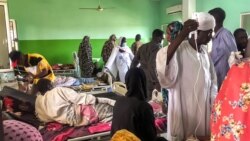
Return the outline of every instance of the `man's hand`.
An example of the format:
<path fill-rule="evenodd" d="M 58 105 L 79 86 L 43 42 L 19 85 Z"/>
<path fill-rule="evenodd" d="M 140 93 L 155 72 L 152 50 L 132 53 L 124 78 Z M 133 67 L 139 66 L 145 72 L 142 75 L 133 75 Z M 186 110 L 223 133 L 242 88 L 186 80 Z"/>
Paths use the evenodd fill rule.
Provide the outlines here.
<path fill-rule="evenodd" d="M 183 28 L 180 33 L 180 34 L 177 35 L 176 39 L 173 40 L 169 46 L 167 50 L 167 60 L 166 64 L 168 65 L 170 60 L 171 60 L 175 52 L 179 46 L 182 42 L 182 41 L 186 39 L 187 36 L 188 38 L 189 33 L 195 30 L 197 30 L 198 26 L 198 22 L 196 20 L 190 19 L 186 21 L 185 20 Z"/>
<path fill-rule="evenodd" d="M 27 73 L 29 74 L 25 76 L 25 80 L 26 80 L 31 83 L 32 83 L 34 79 L 34 75 L 30 73 Z"/>
<path fill-rule="evenodd" d="M 197 21 L 193 19 L 188 19 L 188 20 L 184 22 L 184 25 L 182 31 L 185 36 L 188 36 L 189 33 L 193 31 L 197 30 L 198 26 L 199 26 Z"/>

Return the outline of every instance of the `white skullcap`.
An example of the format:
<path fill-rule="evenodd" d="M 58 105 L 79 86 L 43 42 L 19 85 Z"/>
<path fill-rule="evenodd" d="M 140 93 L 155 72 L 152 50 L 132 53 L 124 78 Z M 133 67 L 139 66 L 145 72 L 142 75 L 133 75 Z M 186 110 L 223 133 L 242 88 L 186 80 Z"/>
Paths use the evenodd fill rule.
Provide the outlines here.
<path fill-rule="evenodd" d="M 205 12 L 198 12 L 193 15 L 196 17 L 192 17 L 196 19 L 199 24 L 198 29 L 199 30 L 206 31 L 211 29 L 213 30 L 215 26 L 215 21 L 214 17 L 210 14 Z"/>

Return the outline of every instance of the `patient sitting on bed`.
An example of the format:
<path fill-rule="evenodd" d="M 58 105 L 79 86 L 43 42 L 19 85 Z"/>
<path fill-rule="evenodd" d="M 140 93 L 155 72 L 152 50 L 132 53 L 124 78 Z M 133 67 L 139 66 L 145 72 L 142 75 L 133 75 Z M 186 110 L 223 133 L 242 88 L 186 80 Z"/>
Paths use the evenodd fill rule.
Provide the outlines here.
<path fill-rule="evenodd" d="M 68 124 L 71 126 L 80 126 L 87 125 L 98 122 L 108 122 L 112 120 L 113 112 L 113 108 L 115 101 L 110 99 L 104 98 L 97 98 L 92 95 L 83 93 L 78 93 L 71 89 L 63 87 L 57 87 L 53 88 L 50 80 L 46 79 L 40 79 L 37 84 L 40 94 L 36 97 L 35 108 L 37 116 L 41 121 L 46 122 L 51 122 L 55 121 L 64 124 Z"/>

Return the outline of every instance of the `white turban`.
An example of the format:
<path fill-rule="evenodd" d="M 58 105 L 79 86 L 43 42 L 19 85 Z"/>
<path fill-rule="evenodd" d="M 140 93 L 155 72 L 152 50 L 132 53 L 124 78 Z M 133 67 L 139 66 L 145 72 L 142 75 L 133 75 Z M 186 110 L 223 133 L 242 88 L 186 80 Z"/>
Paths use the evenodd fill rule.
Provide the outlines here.
<path fill-rule="evenodd" d="M 192 18 L 196 19 L 199 24 L 198 29 L 199 30 L 206 31 L 211 29 L 213 30 L 215 26 L 215 21 L 214 17 L 210 14 L 205 12 L 200 12 L 196 13 L 192 16 L 196 16 Z"/>

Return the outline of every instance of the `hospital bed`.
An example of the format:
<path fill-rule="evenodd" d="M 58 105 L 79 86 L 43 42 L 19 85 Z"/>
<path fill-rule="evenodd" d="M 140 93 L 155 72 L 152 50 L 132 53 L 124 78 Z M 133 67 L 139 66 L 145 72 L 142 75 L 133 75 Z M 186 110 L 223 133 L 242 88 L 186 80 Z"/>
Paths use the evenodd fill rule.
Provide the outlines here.
<path fill-rule="evenodd" d="M 47 126 L 40 122 L 32 112 L 26 112 L 26 113 L 20 116 L 16 116 L 15 114 L 9 113 L 9 116 L 14 119 L 22 121 L 30 124 L 37 128 L 42 127 L 43 127 L 40 131 L 44 138 L 44 140 L 50 140 L 61 135 L 70 130 L 71 130 L 71 127 L 66 126 L 68 125 L 63 125 L 63 128 L 60 128 L 60 130 L 50 131 L 46 130 Z M 89 130 L 92 127 L 96 125 L 91 125 L 87 127 L 72 127 L 74 131 L 66 137 L 68 141 L 72 141 L 97 140 L 106 140 L 110 139 L 110 129 L 108 130 L 104 130 L 100 132 L 91 133 Z M 5 86 L 1 92 L 0 90 L 0 97 L 10 97 L 19 101 L 27 102 L 32 106 L 34 107 L 35 103 L 35 96 L 29 95 L 15 89 Z M 106 92 L 104 93 L 94 94 L 94 96 L 99 97 L 103 97 L 113 99 L 115 100 L 121 96 L 111 92 Z"/>
<path fill-rule="evenodd" d="M 69 64 L 68 63 L 69 67 L 63 67 L 66 65 L 62 64 L 57 64 L 52 66 L 53 71 L 56 76 L 69 76 L 79 78 L 81 77 L 81 70 L 79 64 L 79 58 L 77 54 L 77 52 L 73 52 L 73 64 Z M 100 62 L 100 58 L 92 58 L 93 63 L 96 62 Z"/>
<path fill-rule="evenodd" d="M 28 123 L 27 120 L 25 121 L 23 121 L 23 118 L 21 119 L 17 117 L 17 118 L 15 118 L 16 116 L 13 114 L 5 112 L 3 106 L 3 100 L 2 98 L 7 96 L 10 97 L 14 97 L 18 99 L 19 100 L 25 101 L 29 101 L 30 99 L 30 101 L 34 100 L 33 99 L 32 95 L 31 97 L 21 96 L 15 95 L 18 94 L 14 92 L 16 92 L 16 90 L 7 86 L 6 88 L 6 86 L 1 90 L 0 91 L 0 98 L 1 96 L 0 101 L 0 141 L 4 141 L 4 132 L 3 121 L 3 117 L 4 117 L 8 119 L 14 119 L 19 120 L 30 124 L 34 126 L 35 127 L 39 127 L 33 124 L 32 123 L 33 119 L 31 118 L 29 118 Z M 30 102 L 32 103 L 34 102 L 32 102 Z"/>
<path fill-rule="evenodd" d="M 56 69 L 58 70 L 54 69 L 53 70 L 54 74 L 57 76 L 68 76 L 75 77 L 76 74 L 76 70 L 74 69 Z"/>
<path fill-rule="evenodd" d="M 17 90 L 7 86 L 5 86 L 0 93 L 0 97 L 2 98 L 6 97 L 10 97 L 18 101 L 21 101 L 29 103 L 32 106 L 36 105 L 35 104 L 35 96 L 29 95 Z M 39 121 L 34 114 L 31 114 L 31 112 L 27 112 L 20 116 L 18 116 L 12 113 L 8 113 L 8 116 L 14 119 L 28 123 L 32 125 L 37 128 L 41 125 L 43 124 L 40 122 Z M 105 138 L 109 138 L 110 131 L 105 131 L 105 132 L 90 134 L 92 133 L 87 133 L 83 136 L 74 137 L 71 139 L 70 139 L 71 141 L 84 140 L 95 139 L 93 140 L 100 139 L 105 136 Z M 116 98 L 120 97 L 113 93 L 103 93 L 99 94 L 95 94 L 96 97 L 104 97 L 112 99 L 118 99 Z M 7 114 L 5 111 L 4 114 Z M 49 131 L 47 132 L 52 132 L 50 131 Z"/>
<path fill-rule="evenodd" d="M 106 140 L 110 139 L 110 131 L 108 131 L 106 132 L 98 133 L 94 134 L 81 137 L 74 138 L 72 139 L 68 139 L 68 141 L 76 141 L 91 140 Z"/>

